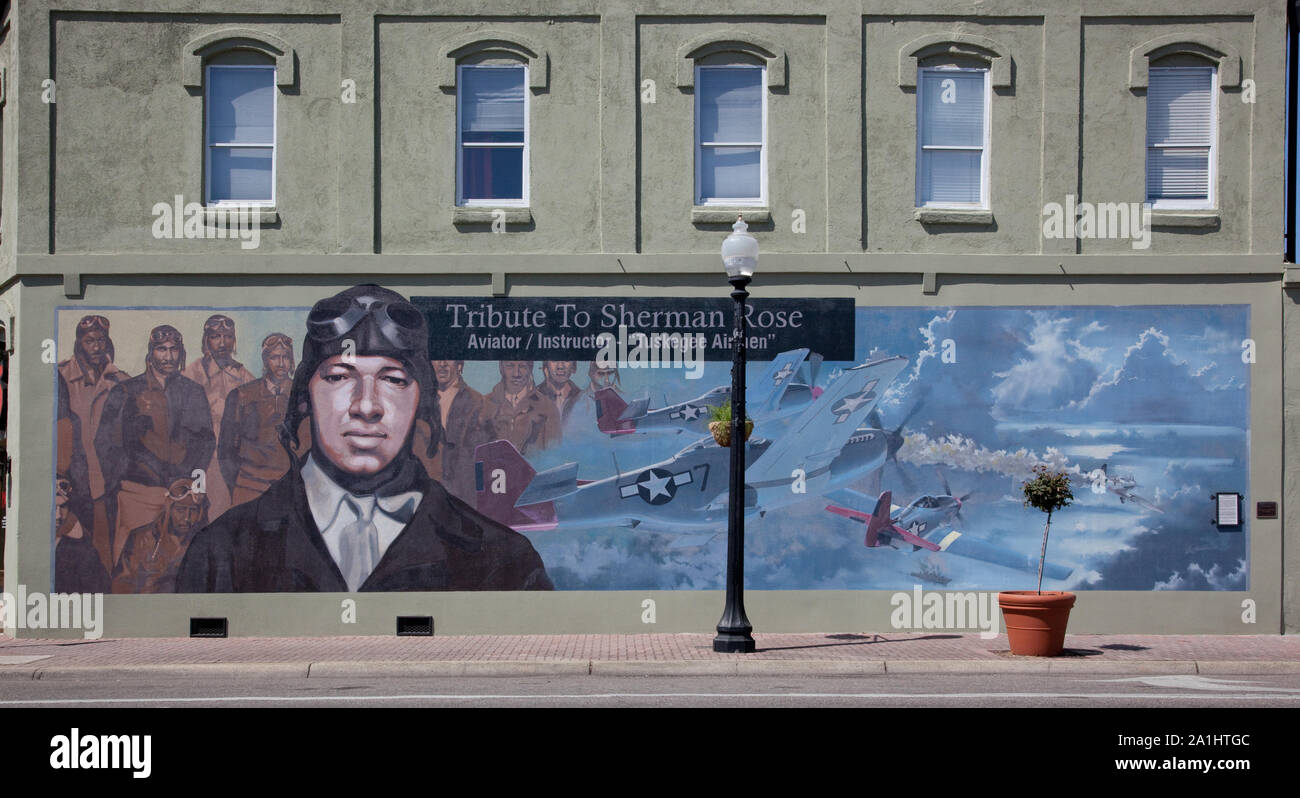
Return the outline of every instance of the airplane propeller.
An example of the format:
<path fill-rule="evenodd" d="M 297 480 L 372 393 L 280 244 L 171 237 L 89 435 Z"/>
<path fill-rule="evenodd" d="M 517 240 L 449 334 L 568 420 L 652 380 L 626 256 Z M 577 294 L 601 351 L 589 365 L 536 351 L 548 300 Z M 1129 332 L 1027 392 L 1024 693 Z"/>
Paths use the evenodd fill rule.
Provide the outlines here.
<path fill-rule="evenodd" d="M 937 466 L 935 470 L 941 482 L 945 495 L 955 498 L 958 503 L 958 509 L 954 514 L 955 518 L 965 523 L 965 520 L 961 513 L 960 507 L 976 492 L 971 491 L 959 497 L 954 494 L 943 472 Z"/>
<path fill-rule="evenodd" d="M 887 440 L 887 447 L 886 463 L 892 463 L 899 474 L 906 492 L 910 495 L 917 493 L 914 480 L 910 477 L 897 460 L 897 454 L 905 442 L 903 431 L 912 418 L 919 412 L 924 405 L 929 390 L 923 388 L 920 392 L 917 400 L 908 412 L 893 430 L 884 430 Z M 883 430 L 883 424 L 877 412 L 874 408 L 868 418 L 872 425 Z"/>

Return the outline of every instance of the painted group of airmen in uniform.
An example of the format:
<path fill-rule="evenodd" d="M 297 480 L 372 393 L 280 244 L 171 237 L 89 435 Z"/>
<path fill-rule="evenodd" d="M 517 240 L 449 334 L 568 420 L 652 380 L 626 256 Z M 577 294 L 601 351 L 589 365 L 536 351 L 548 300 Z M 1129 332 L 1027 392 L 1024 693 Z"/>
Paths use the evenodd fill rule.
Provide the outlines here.
<path fill-rule="evenodd" d="M 577 361 L 543 361 L 541 384 L 534 380 L 535 361 L 499 361 L 500 379 L 488 393 L 482 393 L 467 384 L 463 375 L 464 361 L 434 360 L 432 364 L 438 382 L 444 445 L 435 459 L 425 462 L 432 476 L 442 482 L 454 495 L 472 503 L 475 495 L 474 452 L 478 445 L 497 440 L 507 440 L 524 456 L 560 443 L 566 430 L 571 430 L 576 422 L 574 408 L 582 408 L 576 416 L 595 427 L 595 393 L 602 388 L 618 388 L 618 372 L 614 367 L 603 368 L 593 361 L 588 371 L 588 387 L 582 390 L 572 379 L 577 369 Z"/>
<path fill-rule="evenodd" d="M 262 375 L 258 378 L 236 359 L 236 322 L 215 313 L 204 322 L 201 358 L 187 363 L 184 340 L 177 328 L 163 323 L 150 331 L 144 372 L 133 378 L 116 365 L 109 318 L 87 314 L 77 325 L 73 356 L 59 363 L 55 516 L 56 535 L 55 586 L 56 591 L 134 593 L 356 589 L 547 589 L 551 585 L 530 543 L 475 512 L 474 451 L 479 444 L 506 439 L 524 456 L 559 443 L 578 406 L 594 420 L 595 391 L 618 386 L 618 371 L 591 364 L 587 389 L 574 384 L 575 361 L 544 361 L 540 385 L 535 381 L 533 361 L 499 361 L 500 381 L 486 395 L 469 386 L 463 377 L 464 361 L 432 360 L 421 341 L 424 320 L 403 322 L 422 331 L 399 348 L 388 343 L 400 296 L 376 286 L 360 286 L 318 303 L 309 319 L 303 367 L 314 373 L 296 376 L 294 340 L 283 332 L 270 333 L 261 342 Z M 326 414 L 310 404 L 327 395 L 314 388 L 343 381 L 328 373 L 329 354 L 344 334 L 371 334 L 376 367 L 413 371 L 408 381 L 432 394 L 410 411 L 437 417 L 413 424 L 402 445 L 369 472 L 365 461 L 350 473 L 349 457 L 366 452 L 385 423 L 365 415 L 384 411 L 345 398 L 339 428 L 350 430 L 336 457 L 325 443 L 334 435 L 317 424 Z M 256 556 L 271 563 L 243 562 L 229 544 L 251 520 L 243 505 L 260 505 L 255 516 L 266 524 L 268 491 L 297 508 L 293 518 L 316 513 L 312 546 L 284 543 L 290 560 L 312 547 L 328 551 L 311 579 L 281 563 L 283 551 Z M 384 553 L 402 529 L 418 525 L 411 512 L 385 515 L 385 484 L 401 485 L 413 499 L 446 490 L 418 505 L 440 519 L 436 525 L 477 529 L 478 539 L 470 546 L 449 533 L 428 538 L 451 552 L 421 571 L 407 563 L 406 576 L 394 576 Z M 320 514 L 320 496 L 341 495 L 340 509 L 369 504 L 371 515 L 335 529 Z M 327 335 L 312 327 L 318 308 L 345 297 L 362 311 L 339 313 Z M 299 441 L 322 439 L 306 457 L 295 456 Z M 406 459 L 423 466 L 415 476 L 398 477 Z M 201 552 L 185 555 L 202 530 Z M 355 558 L 349 553 L 349 535 L 358 540 Z M 347 372 L 357 385 L 368 377 Z M 391 547 L 407 557 L 409 545 Z M 360 442 L 363 449 L 348 452 L 347 445 Z M 239 579 L 223 572 L 241 569 Z M 483 541 L 495 542 L 484 554 Z"/>

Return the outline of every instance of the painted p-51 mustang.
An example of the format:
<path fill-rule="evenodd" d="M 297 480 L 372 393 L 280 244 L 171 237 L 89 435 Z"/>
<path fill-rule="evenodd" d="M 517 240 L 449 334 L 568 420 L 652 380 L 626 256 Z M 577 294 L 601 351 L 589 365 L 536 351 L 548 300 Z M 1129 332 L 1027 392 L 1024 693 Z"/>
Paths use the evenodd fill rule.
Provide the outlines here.
<path fill-rule="evenodd" d="M 1100 469 L 1100 477 L 1105 480 L 1105 488 L 1108 492 L 1116 494 L 1119 498 L 1121 503 L 1135 503 L 1147 509 L 1160 513 L 1164 512 L 1161 508 L 1149 500 L 1135 493 L 1134 489 L 1138 486 L 1135 478 L 1130 475 L 1110 475 L 1107 469 L 1107 464 L 1103 464 Z"/>
<path fill-rule="evenodd" d="M 651 432 L 677 432 L 700 436 L 709 434 L 708 425 L 713 409 L 731 403 L 731 386 L 718 386 L 695 398 L 651 410 L 648 397 L 626 402 L 612 389 L 603 389 L 596 393 L 598 429 L 611 435 Z M 822 389 L 813 387 L 823 357 L 804 348 L 781 353 L 773 360 L 760 378 L 746 386 L 746 414 L 757 423 L 790 417 L 802 410 L 820 395 Z M 806 359 L 808 367 L 807 384 L 793 382 Z"/>
<path fill-rule="evenodd" d="M 870 511 L 871 501 L 869 496 L 850 489 L 841 489 L 826 495 L 832 502 L 825 508 L 830 512 L 866 525 L 865 544 L 868 548 L 888 547 L 897 549 L 899 542 L 912 545 L 912 551 L 923 550 L 946 553 L 1032 573 L 1037 573 L 1038 562 L 1029 555 L 1019 553 L 964 534 L 952 528 L 952 522 L 960 517 L 961 504 L 970 494 L 960 498 L 949 495 L 923 495 L 904 507 L 891 504 L 892 491 L 883 491 Z M 1073 570 L 1068 567 L 1046 562 L 1043 573 L 1048 579 L 1066 579 Z"/>
<path fill-rule="evenodd" d="M 521 531 L 621 526 L 661 532 L 701 533 L 727 525 L 729 451 L 708 438 L 700 438 L 666 461 L 592 481 L 578 480 L 578 464 L 573 462 L 537 473 L 508 441 L 495 441 L 476 448 L 477 507 L 488 516 Z M 884 464 L 889 453 L 889 433 L 860 425 L 907 362 L 905 357 L 887 357 L 847 369 L 819 396 L 784 423 L 773 438 L 752 438 L 746 446 L 744 506 L 747 517 L 761 516 L 771 509 L 797 503 L 848 484 Z"/>

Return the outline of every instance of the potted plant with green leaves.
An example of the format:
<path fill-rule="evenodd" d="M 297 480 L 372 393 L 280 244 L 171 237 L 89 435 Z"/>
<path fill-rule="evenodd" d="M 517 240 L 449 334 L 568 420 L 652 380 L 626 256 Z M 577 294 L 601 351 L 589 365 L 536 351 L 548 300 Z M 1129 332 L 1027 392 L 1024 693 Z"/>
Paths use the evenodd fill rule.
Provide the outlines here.
<path fill-rule="evenodd" d="M 716 442 L 723 447 L 729 447 L 731 442 L 732 410 L 731 403 L 727 402 L 720 406 L 714 407 L 710 414 L 709 428 Z M 754 422 L 746 415 L 744 428 L 745 432 L 744 439 L 748 440 L 753 430 Z"/>
<path fill-rule="evenodd" d="M 1047 514 L 1039 563 L 1036 591 L 1004 591 L 999 593 L 999 604 L 1002 611 L 1012 654 L 1036 656 L 1057 656 L 1062 652 L 1070 611 L 1075 602 L 1075 594 L 1063 591 L 1042 591 L 1041 586 L 1052 514 L 1070 504 L 1073 499 L 1068 474 L 1064 471 L 1054 471 L 1044 464 L 1033 467 L 1034 477 L 1022 483 L 1024 504 Z"/>

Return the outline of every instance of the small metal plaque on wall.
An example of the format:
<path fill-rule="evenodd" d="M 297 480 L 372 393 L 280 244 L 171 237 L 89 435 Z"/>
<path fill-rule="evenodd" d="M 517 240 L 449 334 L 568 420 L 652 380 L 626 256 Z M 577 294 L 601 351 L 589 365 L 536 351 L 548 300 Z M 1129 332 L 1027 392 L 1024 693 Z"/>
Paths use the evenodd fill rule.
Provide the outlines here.
<path fill-rule="evenodd" d="M 1242 525 L 1241 510 L 1241 494 L 1233 492 L 1219 492 L 1214 495 L 1215 507 L 1215 515 L 1212 523 L 1222 531 L 1240 531 Z"/>

